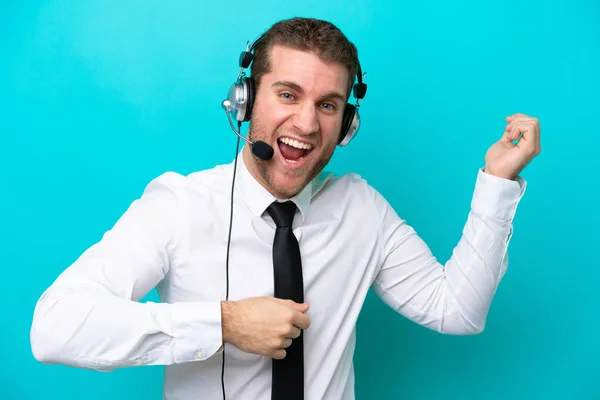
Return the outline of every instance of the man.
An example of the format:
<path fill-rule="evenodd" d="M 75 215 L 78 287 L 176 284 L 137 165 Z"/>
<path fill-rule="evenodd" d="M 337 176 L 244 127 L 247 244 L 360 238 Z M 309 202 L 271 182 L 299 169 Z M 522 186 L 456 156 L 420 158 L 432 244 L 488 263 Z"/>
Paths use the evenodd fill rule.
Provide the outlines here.
<path fill-rule="evenodd" d="M 257 156 L 247 144 L 234 163 L 184 176 L 169 172 L 155 179 L 102 239 L 86 251 L 42 295 L 36 307 L 31 332 L 32 351 L 39 361 L 102 370 L 139 365 L 165 365 L 164 399 L 206 399 L 350 399 L 354 398 L 353 358 L 356 321 L 370 286 L 398 313 L 426 327 L 447 334 L 476 334 L 483 330 L 491 301 L 507 266 L 507 252 L 515 211 L 526 184 L 517 174 L 541 151 L 539 121 L 523 114 L 508 116 L 504 135 L 485 155 L 485 167 L 478 171 L 473 197 L 463 235 L 446 265 L 438 263 L 424 242 L 378 193 L 357 175 L 334 176 L 323 171 L 340 140 L 344 112 L 357 72 L 357 50 L 335 26 L 324 21 L 298 18 L 275 23 L 256 47 L 251 70 L 256 92 L 251 110 L 249 140 L 273 147 L 273 156 Z M 156 286 L 163 302 L 158 304 L 137 302 Z M 286 222 L 278 221 L 285 210 L 277 207 L 286 207 L 290 213 Z M 234 166 L 237 174 L 232 193 Z"/>

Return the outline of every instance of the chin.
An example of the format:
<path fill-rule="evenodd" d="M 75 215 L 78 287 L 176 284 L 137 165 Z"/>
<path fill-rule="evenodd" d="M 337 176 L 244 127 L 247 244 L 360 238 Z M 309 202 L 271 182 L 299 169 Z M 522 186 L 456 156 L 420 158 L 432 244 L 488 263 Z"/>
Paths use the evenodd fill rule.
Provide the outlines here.
<path fill-rule="evenodd" d="M 287 175 L 283 174 L 278 174 L 277 178 L 270 180 L 270 185 L 275 196 L 281 198 L 290 198 L 296 195 L 303 190 L 306 185 L 309 181 L 305 176 L 299 177 L 291 177 Z"/>
<path fill-rule="evenodd" d="M 333 154 L 335 148 L 335 144 L 325 148 L 318 146 L 304 156 L 296 160 L 289 160 L 284 157 L 277 141 L 267 141 L 262 139 L 274 148 L 274 155 L 270 160 L 266 161 L 254 156 L 254 165 L 261 179 L 263 185 L 270 193 L 279 198 L 290 198 L 301 192 L 308 183 L 317 176 L 329 161 Z M 252 139 L 256 140 L 257 135 L 252 134 Z"/>

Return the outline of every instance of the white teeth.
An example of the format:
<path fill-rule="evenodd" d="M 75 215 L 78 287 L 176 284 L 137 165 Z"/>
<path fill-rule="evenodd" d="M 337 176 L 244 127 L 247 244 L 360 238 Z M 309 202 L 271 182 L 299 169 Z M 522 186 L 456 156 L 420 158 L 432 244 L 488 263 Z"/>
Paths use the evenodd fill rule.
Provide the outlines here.
<path fill-rule="evenodd" d="M 296 148 L 308 150 L 312 149 L 314 147 L 310 144 L 301 142 L 298 141 L 284 137 L 279 139 L 281 142 Z"/>

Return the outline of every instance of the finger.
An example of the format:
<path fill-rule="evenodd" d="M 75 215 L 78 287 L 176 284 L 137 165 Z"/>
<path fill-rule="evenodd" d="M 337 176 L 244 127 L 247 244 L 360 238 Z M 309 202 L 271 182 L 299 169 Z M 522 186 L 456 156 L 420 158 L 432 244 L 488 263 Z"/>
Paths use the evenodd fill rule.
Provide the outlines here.
<path fill-rule="evenodd" d="M 525 121 L 534 121 L 537 119 L 532 117 L 526 116 L 517 116 L 513 118 L 512 118 L 510 122 L 512 124 Z"/>
<path fill-rule="evenodd" d="M 303 313 L 307 311 L 308 311 L 309 307 L 310 306 L 306 303 L 300 303 L 302 304 L 295 303 L 295 309 Z"/>
<path fill-rule="evenodd" d="M 518 124 L 526 122 L 535 123 L 538 121 L 534 118 L 530 117 L 515 117 L 517 118 L 513 118 L 506 126 L 506 128 L 510 127 L 511 128 Z"/>
<path fill-rule="evenodd" d="M 512 120 L 512 122 L 505 126 L 505 141 L 512 141 L 516 140 L 520 137 L 522 132 L 518 129 L 516 127 L 526 124 L 530 125 L 534 125 L 534 128 L 536 127 L 537 121 L 535 118 L 525 117 L 520 117 Z M 539 129 L 534 129 L 534 135 L 538 130 Z"/>
<path fill-rule="evenodd" d="M 283 349 L 288 348 L 292 343 L 292 339 L 290 338 L 284 338 L 282 342 L 281 347 Z"/>
<path fill-rule="evenodd" d="M 286 350 L 282 349 L 278 349 L 273 353 L 272 358 L 280 360 L 285 358 L 286 356 Z"/>
<path fill-rule="evenodd" d="M 292 321 L 293 325 L 301 329 L 308 329 L 310 325 L 310 320 L 308 316 L 306 314 L 302 313 L 296 313 Z"/>
<path fill-rule="evenodd" d="M 519 138 L 520 134 L 519 132 L 514 130 L 514 125 L 507 125 L 501 139 L 502 142 L 511 143 Z"/>
<path fill-rule="evenodd" d="M 292 327 L 289 334 L 287 336 L 290 338 L 295 339 L 299 337 L 301 333 L 301 329 L 295 326 L 292 326 Z"/>
<path fill-rule="evenodd" d="M 520 138 L 521 134 L 520 130 L 519 125 L 511 125 L 509 129 L 505 134 L 506 139 L 511 142 Z"/>
<path fill-rule="evenodd" d="M 521 113 L 516 113 L 514 114 L 506 117 L 507 122 L 508 121 L 511 121 L 515 119 L 515 118 L 524 117 L 529 117 L 525 114 Z"/>
<path fill-rule="evenodd" d="M 539 152 L 538 150 L 539 144 L 537 132 L 536 125 L 532 123 L 523 123 L 516 126 L 514 130 L 517 135 L 521 136 L 521 140 L 516 144 L 521 148 L 531 153 L 535 153 Z"/>
<path fill-rule="evenodd" d="M 522 127 L 526 127 L 527 132 L 530 139 L 532 139 L 535 134 L 536 138 L 539 136 L 539 125 L 537 119 L 528 117 L 526 118 L 519 118 L 514 120 L 510 125 L 512 126 L 511 131 L 517 130 L 524 134 Z"/>
<path fill-rule="evenodd" d="M 297 303 L 292 300 L 286 299 L 284 300 L 275 298 L 279 301 L 282 302 L 286 305 L 291 307 L 296 310 L 300 312 L 305 312 L 309 309 L 309 305 L 306 303 Z"/>
<path fill-rule="evenodd" d="M 522 134 L 523 138 L 528 141 L 530 141 L 534 144 L 539 141 L 538 140 L 538 136 L 539 138 L 537 126 L 533 123 L 524 123 L 520 125 L 519 126 L 519 130 Z"/>
<path fill-rule="evenodd" d="M 292 307 L 296 310 L 303 313 L 309 310 L 309 305 L 306 303 L 297 303 L 290 300 Z"/>

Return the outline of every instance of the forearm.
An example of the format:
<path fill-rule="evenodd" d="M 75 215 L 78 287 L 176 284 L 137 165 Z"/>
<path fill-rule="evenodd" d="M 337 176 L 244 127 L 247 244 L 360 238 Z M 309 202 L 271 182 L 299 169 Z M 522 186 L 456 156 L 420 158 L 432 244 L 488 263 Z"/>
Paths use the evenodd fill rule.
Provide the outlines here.
<path fill-rule="evenodd" d="M 161 282 L 174 265 L 182 246 L 178 232 L 185 230 L 177 187 L 182 183 L 178 174 L 165 174 L 147 185 L 142 197 L 134 202 L 100 241 L 89 248 L 70 266 L 66 269 L 42 295 L 35 308 L 30 335 L 33 354 L 39 361 L 95 369 L 106 370 L 133 365 L 148 365 L 180 363 L 208 358 L 222 346 L 220 301 L 180 303 L 140 303 L 139 301 Z"/>
<path fill-rule="evenodd" d="M 31 343 L 33 354 L 38 361 L 101 370 L 108 370 L 135 365 L 164 365 L 206 359 L 221 347 L 221 314 L 219 302 L 170 303 L 142 303 L 118 297 L 101 288 L 79 282 L 76 287 L 52 286 L 40 299 L 36 306 L 31 332 Z"/>
<path fill-rule="evenodd" d="M 484 249 L 484 243 L 489 243 L 491 232 L 482 232 L 485 228 L 481 222 L 476 222 L 477 217 L 471 216 L 465 228 L 465 233 L 445 266 L 440 263 L 426 249 L 415 261 L 415 268 L 407 270 L 407 274 L 397 280 L 387 275 L 397 274 L 391 269 L 395 264 L 389 264 L 388 268 L 381 271 L 378 278 L 374 283 L 374 287 L 383 300 L 393 308 L 415 322 L 442 333 L 457 334 L 466 334 L 479 333 L 484 327 L 488 311 L 499 282 L 507 266 L 506 245 L 499 240 L 495 242 L 495 248 Z M 423 246 L 416 234 L 408 234 L 406 243 L 413 243 L 417 246 Z M 483 241 L 476 240 L 483 237 Z"/>
<path fill-rule="evenodd" d="M 472 334 L 481 332 L 484 328 L 489 309 L 499 283 L 506 270 L 508 262 L 507 251 L 512 232 L 512 221 L 517 203 L 523 193 L 517 182 L 499 182 L 487 176 L 478 182 L 469 214 L 460 240 L 447 263 L 443 265 L 437 261 L 426 245 L 411 228 L 399 222 L 389 225 L 394 232 L 388 246 L 396 246 L 387 250 L 389 254 L 374 283 L 374 288 L 386 303 L 415 322 L 442 333 L 457 334 Z"/>
<path fill-rule="evenodd" d="M 234 336 L 236 332 L 236 316 L 238 308 L 235 301 L 221 301 L 221 313 L 222 335 L 222 339 L 223 343 L 231 343 Z"/>

